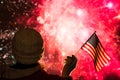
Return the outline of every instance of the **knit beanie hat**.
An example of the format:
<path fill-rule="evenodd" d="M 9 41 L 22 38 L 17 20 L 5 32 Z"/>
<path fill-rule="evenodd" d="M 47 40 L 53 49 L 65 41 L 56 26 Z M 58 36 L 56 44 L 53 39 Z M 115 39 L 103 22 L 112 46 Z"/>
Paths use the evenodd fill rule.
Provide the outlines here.
<path fill-rule="evenodd" d="M 43 46 L 43 40 L 40 34 L 36 30 L 29 28 L 24 28 L 26 29 L 21 29 L 17 32 L 16 32 L 12 42 L 12 46 L 13 46 L 12 48 L 13 54 L 17 62 L 24 64 L 32 64 L 37 63 L 40 58 L 40 57 L 43 52 L 43 48 L 42 50 Z"/>

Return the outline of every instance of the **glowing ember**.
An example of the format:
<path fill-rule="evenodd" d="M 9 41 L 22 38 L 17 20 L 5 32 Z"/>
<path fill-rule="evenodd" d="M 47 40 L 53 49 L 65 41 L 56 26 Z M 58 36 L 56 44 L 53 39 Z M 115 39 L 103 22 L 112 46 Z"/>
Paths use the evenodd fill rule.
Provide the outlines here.
<path fill-rule="evenodd" d="M 108 8 L 112 8 L 113 7 L 113 3 L 111 2 L 110 1 L 107 5 Z"/>

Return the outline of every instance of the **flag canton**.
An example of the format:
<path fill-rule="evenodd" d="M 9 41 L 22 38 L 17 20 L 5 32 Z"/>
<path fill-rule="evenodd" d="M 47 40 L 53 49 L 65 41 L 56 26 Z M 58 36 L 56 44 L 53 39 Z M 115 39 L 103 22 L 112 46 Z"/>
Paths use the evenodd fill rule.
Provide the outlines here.
<path fill-rule="evenodd" d="M 88 43 L 89 43 L 95 48 L 96 48 L 99 42 L 99 40 L 96 34 L 93 34 L 89 40 L 88 39 Z"/>

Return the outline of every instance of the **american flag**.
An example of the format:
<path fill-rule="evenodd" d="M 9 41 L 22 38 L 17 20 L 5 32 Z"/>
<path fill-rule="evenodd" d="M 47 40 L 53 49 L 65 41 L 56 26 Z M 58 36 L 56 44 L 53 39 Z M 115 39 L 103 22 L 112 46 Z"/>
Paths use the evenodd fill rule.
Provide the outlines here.
<path fill-rule="evenodd" d="M 95 34 L 97 33 L 93 33 L 91 37 L 85 42 L 81 48 L 82 49 L 89 53 L 89 54 L 92 58 L 94 62 L 95 69 L 98 71 L 102 69 L 101 68 L 105 66 L 108 62 L 110 59 L 110 58 L 105 51 L 97 35 Z"/>

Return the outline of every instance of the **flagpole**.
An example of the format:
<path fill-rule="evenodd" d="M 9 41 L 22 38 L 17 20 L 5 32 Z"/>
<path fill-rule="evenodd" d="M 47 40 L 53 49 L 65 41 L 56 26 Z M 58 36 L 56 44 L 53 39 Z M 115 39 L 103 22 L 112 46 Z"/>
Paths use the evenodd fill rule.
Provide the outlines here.
<path fill-rule="evenodd" d="M 89 39 L 88 37 L 88 40 L 79 48 L 75 54 L 79 52 L 84 45 L 85 44 L 87 43 L 90 38 L 97 32 L 95 30 L 94 32 L 90 37 Z"/>

